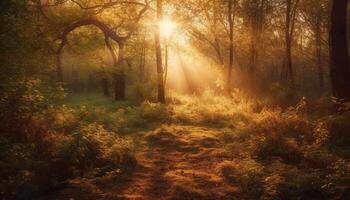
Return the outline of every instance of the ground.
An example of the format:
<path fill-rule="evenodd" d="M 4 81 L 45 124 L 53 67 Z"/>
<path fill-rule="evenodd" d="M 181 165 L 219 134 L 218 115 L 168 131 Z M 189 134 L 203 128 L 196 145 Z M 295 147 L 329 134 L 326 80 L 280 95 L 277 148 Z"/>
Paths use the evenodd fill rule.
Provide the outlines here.
<path fill-rule="evenodd" d="M 229 158 L 224 149 L 224 144 L 217 139 L 217 135 L 220 134 L 220 130 L 196 126 L 174 125 L 167 125 L 148 132 L 141 132 L 133 136 L 136 141 L 140 144 L 137 150 L 136 157 L 138 164 L 137 169 L 121 183 L 113 183 L 98 189 L 102 198 L 112 197 L 115 199 L 126 199 L 130 200 L 137 199 L 149 200 L 154 199 L 231 199 L 230 194 L 235 193 L 239 190 L 236 186 L 227 183 L 216 168 L 216 164 Z M 69 193 L 75 190 L 73 186 L 72 191 L 66 190 L 60 193 L 68 198 Z M 95 184 L 94 187 L 99 187 Z M 57 197 L 62 199 L 62 196 Z"/>
<path fill-rule="evenodd" d="M 296 105 L 284 108 L 271 106 L 246 98 L 241 94 L 231 97 L 217 97 L 209 93 L 200 97 L 179 96 L 169 100 L 167 106 L 146 101 L 139 104 L 116 103 L 112 100 L 89 95 L 71 97 L 65 100 L 65 105 L 60 105 L 43 116 L 45 124 L 51 115 L 55 136 L 61 132 L 66 133 L 59 138 L 54 137 L 52 147 L 53 151 L 48 160 L 56 165 L 61 164 L 66 167 L 52 173 L 54 178 L 50 179 L 51 188 L 57 188 L 56 180 L 63 182 L 63 186 L 44 195 L 40 200 L 89 200 L 93 199 L 102 200 L 220 200 L 243 199 L 318 199 L 347 199 L 350 180 L 350 151 L 348 147 L 349 142 L 346 130 L 350 129 L 348 121 L 350 116 L 349 112 L 335 113 L 322 102 L 313 102 L 303 98 Z M 66 177 L 64 173 L 68 173 L 70 177 L 63 179 L 57 178 Z"/>
<path fill-rule="evenodd" d="M 222 150 L 222 145 L 219 140 L 215 139 L 216 130 L 211 130 L 206 128 L 189 126 L 171 126 L 153 131 L 149 133 L 144 137 L 145 143 L 144 149 L 137 154 L 137 158 L 140 162 L 142 169 L 133 176 L 127 185 L 127 189 L 121 193 L 127 199 L 136 195 L 141 199 L 191 199 L 195 198 L 218 199 L 223 198 L 228 194 L 236 191 L 237 188 L 227 184 L 215 169 L 215 163 L 219 162 L 224 156 Z"/>

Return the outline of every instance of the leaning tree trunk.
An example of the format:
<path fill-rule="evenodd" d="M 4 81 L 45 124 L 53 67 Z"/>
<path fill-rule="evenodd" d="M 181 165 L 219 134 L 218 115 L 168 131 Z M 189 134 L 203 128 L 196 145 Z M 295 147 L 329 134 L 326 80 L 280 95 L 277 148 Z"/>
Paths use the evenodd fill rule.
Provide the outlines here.
<path fill-rule="evenodd" d="M 156 31 L 155 34 L 155 39 L 156 59 L 157 68 L 158 94 L 158 101 L 161 103 L 165 103 L 165 96 L 164 79 L 162 63 L 162 55 L 160 39 L 160 27 L 158 26 Z M 157 21 L 160 22 L 161 22 L 162 18 L 162 0 L 157 0 Z"/>
<path fill-rule="evenodd" d="M 332 10 L 331 17 L 330 42 L 330 59 L 331 69 L 330 71 L 332 87 L 333 95 L 338 98 L 350 101 L 350 80 L 349 63 L 349 59 L 347 43 L 347 0 L 333 0 Z"/>

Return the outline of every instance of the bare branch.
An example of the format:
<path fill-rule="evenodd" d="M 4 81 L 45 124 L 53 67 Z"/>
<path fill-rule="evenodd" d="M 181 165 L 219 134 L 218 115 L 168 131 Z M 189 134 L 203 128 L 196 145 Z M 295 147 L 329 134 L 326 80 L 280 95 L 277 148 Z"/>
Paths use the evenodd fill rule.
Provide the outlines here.
<path fill-rule="evenodd" d="M 87 6 L 87 7 L 83 5 L 79 2 L 76 0 L 69 0 L 79 6 L 82 9 L 88 10 L 91 9 L 103 9 L 107 8 L 112 7 L 119 4 L 132 4 L 142 6 L 149 6 L 148 3 L 150 2 L 146 1 L 144 2 L 146 3 L 142 3 L 134 1 L 111 1 L 107 3 L 103 4 L 99 4 L 91 6 Z"/>

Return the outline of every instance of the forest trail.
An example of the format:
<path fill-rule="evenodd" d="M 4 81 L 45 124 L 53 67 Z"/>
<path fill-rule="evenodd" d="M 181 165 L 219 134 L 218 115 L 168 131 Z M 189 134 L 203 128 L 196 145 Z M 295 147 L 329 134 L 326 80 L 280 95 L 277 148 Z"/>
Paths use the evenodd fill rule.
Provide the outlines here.
<path fill-rule="evenodd" d="M 122 184 L 113 188 L 114 191 L 118 191 L 118 195 L 119 199 L 133 200 L 140 199 L 147 200 L 158 199 L 232 199 L 227 196 L 235 192 L 239 189 L 225 182 L 214 165 L 228 158 L 223 149 L 224 145 L 220 143 L 216 136 L 220 132 L 217 130 L 191 126 L 168 126 L 150 132 L 144 135 L 140 150 L 136 157 L 140 166 L 136 172 L 127 180 Z"/>

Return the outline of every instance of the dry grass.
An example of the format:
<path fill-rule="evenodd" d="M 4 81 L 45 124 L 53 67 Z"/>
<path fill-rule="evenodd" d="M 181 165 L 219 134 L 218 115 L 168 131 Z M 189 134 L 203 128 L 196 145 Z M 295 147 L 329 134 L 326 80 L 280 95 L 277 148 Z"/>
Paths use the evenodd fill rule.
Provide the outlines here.
<path fill-rule="evenodd" d="M 5 150 L 1 150 L 2 161 L 0 167 L 7 176 L 1 183 L 5 195 L 11 196 L 12 191 L 29 191 L 20 187 L 30 182 L 28 188 L 39 187 L 44 184 L 50 185 L 67 180 L 73 188 L 63 190 L 56 199 L 85 194 L 84 198 L 115 199 L 207 199 L 220 197 L 222 199 L 298 199 L 302 198 L 335 199 L 346 196 L 350 178 L 348 169 L 349 157 L 347 130 L 349 116 L 348 111 L 320 115 L 312 111 L 313 105 L 304 98 L 297 105 L 285 109 L 263 105 L 236 91 L 231 98 L 215 95 L 209 92 L 197 97 L 185 96 L 174 96 L 168 105 L 146 102 L 136 105 L 123 105 L 111 106 L 98 103 L 90 106 L 52 106 L 40 112 L 34 112 L 26 130 L 26 141 L 18 145 L 8 141 L 1 140 Z M 54 175 L 47 180 L 31 183 L 33 179 L 44 177 L 48 172 Z M 39 164 L 44 160 L 37 162 L 34 157 L 39 151 L 48 165 Z M 14 171 L 22 171 L 19 175 Z M 10 166 L 16 169 L 10 171 Z M 10 179 L 15 180 L 10 184 Z"/>

